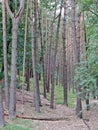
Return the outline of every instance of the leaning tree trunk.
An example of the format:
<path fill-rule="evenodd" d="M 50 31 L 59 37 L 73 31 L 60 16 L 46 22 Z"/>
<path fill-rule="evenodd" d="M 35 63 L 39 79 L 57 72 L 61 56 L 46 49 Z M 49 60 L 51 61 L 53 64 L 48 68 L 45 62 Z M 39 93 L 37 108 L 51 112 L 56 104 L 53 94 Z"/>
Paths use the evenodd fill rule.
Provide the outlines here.
<path fill-rule="evenodd" d="M 9 14 L 12 20 L 12 50 L 11 65 L 11 76 L 10 91 L 10 97 L 9 112 L 9 117 L 10 119 L 15 118 L 16 118 L 16 69 L 17 53 L 17 41 L 18 25 L 20 20 L 22 16 L 24 5 L 24 0 L 21 0 L 20 3 L 20 7 L 18 13 L 17 11 L 17 14 L 15 10 L 14 15 L 10 8 L 8 2 L 8 0 L 6 0 L 6 5 L 7 11 Z"/>
<path fill-rule="evenodd" d="M 0 85 L 0 127 L 4 125 L 4 112 L 3 107 L 2 94 L 2 89 Z"/>
<path fill-rule="evenodd" d="M 5 14 L 6 16 L 5 9 L 5 0 L 2 0 L 2 18 L 3 32 L 3 46 L 4 60 L 4 78 L 5 82 L 4 80 L 5 88 L 5 95 L 6 105 L 7 111 L 9 108 L 9 94 L 8 81 L 8 75 L 7 62 L 7 47 L 6 34 L 6 18 Z"/>
<path fill-rule="evenodd" d="M 76 38 L 76 32 L 75 17 L 75 0 L 71 0 L 72 12 L 72 29 L 73 43 L 74 50 L 75 62 L 77 68 L 79 66 L 80 58 L 80 49 L 79 51 L 80 47 L 81 46 L 79 46 L 77 41 Z M 77 97 L 76 102 L 76 113 L 79 118 L 82 118 L 82 106 L 81 99 L 78 95 Z M 80 89 L 79 81 L 77 81 L 76 84 L 76 92 L 77 94 L 81 92 L 81 87 Z"/>
<path fill-rule="evenodd" d="M 63 26 L 63 32 L 62 36 L 63 40 L 63 81 L 64 95 L 64 105 L 68 106 L 67 97 L 67 69 L 66 56 L 66 2 L 64 2 L 64 16 L 63 23 L 64 21 Z"/>

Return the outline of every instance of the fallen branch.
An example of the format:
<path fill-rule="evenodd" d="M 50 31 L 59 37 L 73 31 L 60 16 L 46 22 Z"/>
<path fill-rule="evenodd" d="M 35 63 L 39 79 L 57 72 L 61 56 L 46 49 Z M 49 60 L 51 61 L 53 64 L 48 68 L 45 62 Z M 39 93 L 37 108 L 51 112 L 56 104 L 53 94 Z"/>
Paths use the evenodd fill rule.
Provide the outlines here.
<path fill-rule="evenodd" d="M 91 130 L 89 125 L 88 125 L 87 121 L 90 121 L 86 119 L 83 119 L 84 124 L 87 126 L 88 130 Z"/>
<path fill-rule="evenodd" d="M 26 117 L 17 115 L 16 118 L 25 119 L 33 120 L 46 121 L 59 121 L 68 120 L 69 121 L 71 119 L 63 117 L 58 118 L 54 118 L 50 117 L 48 118 L 36 117 Z M 10 116 L 8 114 L 4 114 L 4 116 Z"/>

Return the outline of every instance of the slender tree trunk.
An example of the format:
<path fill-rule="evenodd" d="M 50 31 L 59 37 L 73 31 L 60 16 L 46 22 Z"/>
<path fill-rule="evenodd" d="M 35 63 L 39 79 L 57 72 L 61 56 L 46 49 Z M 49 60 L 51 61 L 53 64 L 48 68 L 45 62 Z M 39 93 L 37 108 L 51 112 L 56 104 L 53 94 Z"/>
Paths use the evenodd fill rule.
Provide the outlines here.
<path fill-rule="evenodd" d="M 84 20 L 84 11 L 83 13 L 83 18 L 84 28 L 83 26 L 84 34 L 84 41 L 86 54 L 86 62 L 88 59 L 88 57 L 87 52 L 88 50 L 87 43 L 88 45 L 87 40 L 86 27 Z M 86 92 L 87 95 L 85 101 L 86 99 L 85 103 L 86 101 L 86 109 L 89 110 L 90 110 L 89 99 L 89 94 L 90 93 Z M 89 67 L 87 66 L 86 66 L 87 68 Z"/>
<path fill-rule="evenodd" d="M 43 91 L 44 89 L 43 93 L 45 99 L 46 97 L 46 85 L 47 81 L 45 75 L 45 70 L 44 57 L 44 47 L 43 42 L 44 44 L 43 35 L 43 29 L 42 31 L 43 25 L 43 9 L 42 12 L 42 25 L 41 22 L 40 13 L 39 16 L 39 21 L 40 33 L 41 47 L 41 57 L 42 67 L 43 73 L 42 71 L 43 79 Z"/>
<path fill-rule="evenodd" d="M 54 16 L 51 26 L 51 31 L 50 29 L 51 32 L 50 37 L 50 41 L 49 52 L 48 57 L 49 55 L 48 60 L 48 67 L 47 80 L 47 92 L 50 92 L 50 85 L 51 71 L 51 52 L 52 46 L 53 42 L 52 44 L 53 40 L 53 36 L 54 28 L 54 24 L 56 17 L 56 0 L 55 1 L 55 7 Z M 53 93 L 53 92 L 52 91 L 52 93 Z"/>
<path fill-rule="evenodd" d="M 58 22 L 56 36 L 56 42 L 54 55 L 53 60 L 52 73 L 52 80 L 51 93 L 51 97 L 50 108 L 54 108 L 54 91 L 55 79 L 55 75 L 56 61 L 57 51 L 59 39 L 59 35 L 60 23 L 61 19 L 62 7 L 63 0 L 61 2 L 60 12 Z"/>
<path fill-rule="evenodd" d="M 4 112 L 3 107 L 2 94 L 2 89 L 0 85 L 0 127 L 3 126 L 4 126 Z"/>
<path fill-rule="evenodd" d="M 64 95 L 64 105 L 68 106 L 67 97 L 67 69 L 66 56 L 66 2 L 64 2 L 64 16 L 63 29 L 63 36 L 62 34 L 63 42 L 63 81 Z"/>
<path fill-rule="evenodd" d="M 57 74 L 56 81 L 56 85 L 58 85 L 59 80 L 58 82 L 59 78 L 59 61 L 56 68 Z"/>
<path fill-rule="evenodd" d="M 30 91 L 30 74 L 29 63 L 29 59 L 27 57 L 26 64 L 27 64 L 26 67 L 26 81 L 27 87 L 27 91 Z"/>
<path fill-rule="evenodd" d="M 29 0 L 27 0 L 27 1 L 26 5 L 27 3 L 26 12 L 25 25 L 24 39 L 24 48 L 23 61 L 23 65 L 22 78 L 22 114 L 24 111 L 24 104 L 23 106 L 24 102 L 24 92 L 25 78 L 25 69 L 26 55 L 26 47 L 27 37 L 27 33 L 28 19 L 28 8 Z"/>
<path fill-rule="evenodd" d="M 37 36 L 37 2 L 38 1 L 34 0 L 34 26 L 31 20 L 31 25 L 32 23 L 31 27 L 32 39 L 31 38 L 32 46 L 32 55 L 33 69 L 33 74 L 34 78 L 33 76 L 34 80 L 34 95 L 35 107 L 35 111 L 40 112 L 40 98 L 39 85 L 38 74 L 36 70 L 36 68 L 38 64 L 38 53 L 37 55 L 38 51 L 38 47 L 37 43 L 38 45 Z M 32 0 L 30 0 L 30 10 L 31 18 L 33 21 L 32 8 Z"/>
<path fill-rule="evenodd" d="M 6 16 L 5 9 L 5 0 L 3 0 L 2 3 L 2 18 L 3 32 L 3 46 L 4 60 L 4 78 L 5 82 L 4 80 L 5 88 L 5 93 L 6 107 L 8 111 L 9 108 L 9 94 L 8 81 L 8 75 L 7 62 L 7 47 L 6 34 L 6 18 L 5 14 Z"/>
<path fill-rule="evenodd" d="M 80 55 L 79 52 L 80 54 L 79 47 L 79 46 L 76 39 L 76 31 L 75 18 L 75 1 L 73 0 L 71 0 L 72 10 L 72 29 L 73 43 L 74 51 L 75 61 L 76 67 L 78 67 L 80 60 Z M 76 113 L 79 118 L 82 118 L 82 106 L 81 99 L 78 95 L 77 97 L 76 102 Z M 80 84 L 79 86 L 79 81 L 77 81 L 76 84 L 76 93 L 80 93 L 81 91 Z"/>

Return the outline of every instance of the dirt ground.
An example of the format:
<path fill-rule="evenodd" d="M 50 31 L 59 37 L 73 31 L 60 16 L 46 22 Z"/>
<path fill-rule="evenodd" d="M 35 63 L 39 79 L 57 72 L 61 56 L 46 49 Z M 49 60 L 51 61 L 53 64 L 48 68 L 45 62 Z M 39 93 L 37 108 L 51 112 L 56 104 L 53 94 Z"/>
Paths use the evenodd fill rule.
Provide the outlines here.
<path fill-rule="evenodd" d="M 42 105 L 41 108 L 41 112 L 37 114 L 34 110 L 33 93 L 31 92 L 24 91 L 24 103 L 22 107 L 22 92 L 19 90 L 17 90 L 17 112 L 18 118 L 31 119 L 33 123 L 38 124 L 33 128 L 35 129 L 30 128 L 30 130 L 98 130 L 98 105 L 97 107 L 98 101 L 96 100 L 95 100 L 90 103 L 96 104 L 94 107 L 94 104 L 90 111 L 86 111 L 83 107 L 83 119 L 80 119 L 76 117 L 75 112 L 75 108 L 69 108 L 63 105 L 55 105 L 55 109 L 50 109 L 50 105 L 49 101 L 43 98 L 43 96 L 41 96 Z M 6 113 L 7 113 L 6 109 L 5 112 Z M 22 111 L 23 109 L 23 113 L 22 115 Z M 83 106 L 85 107 L 84 104 Z"/>

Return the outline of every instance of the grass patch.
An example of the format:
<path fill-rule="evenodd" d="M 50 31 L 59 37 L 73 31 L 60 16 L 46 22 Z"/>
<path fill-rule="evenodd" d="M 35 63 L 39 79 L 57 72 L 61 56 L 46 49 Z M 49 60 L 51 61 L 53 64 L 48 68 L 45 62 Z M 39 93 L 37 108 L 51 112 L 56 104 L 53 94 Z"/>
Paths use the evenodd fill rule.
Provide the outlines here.
<path fill-rule="evenodd" d="M 27 128 L 31 127 L 32 125 L 32 121 L 30 120 L 20 119 L 17 119 L 13 120 L 13 122 L 14 124 L 23 125 Z"/>
<path fill-rule="evenodd" d="M 54 95 L 54 100 L 55 104 L 63 104 L 63 96 L 64 98 L 63 93 L 63 87 L 61 86 L 55 86 Z M 71 108 L 75 107 L 75 102 L 76 94 L 71 91 L 68 91 L 68 106 Z M 40 92 L 40 94 L 43 95 L 43 82 L 41 79 L 39 82 Z M 33 90 L 33 80 L 31 77 L 30 82 L 30 88 L 32 92 Z M 51 97 L 50 93 L 47 93 L 47 98 L 50 102 L 50 97 Z"/>
<path fill-rule="evenodd" d="M 64 98 L 63 93 L 63 87 L 61 86 L 55 86 L 54 95 L 54 100 L 55 104 L 63 104 L 63 96 Z M 74 103 L 76 98 L 76 94 L 71 91 L 68 91 L 68 107 L 72 108 L 75 107 L 75 103 Z M 50 102 L 50 97 L 51 97 L 50 93 L 47 94 L 47 98 Z M 41 90 L 42 92 L 42 89 Z"/>
<path fill-rule="evenodd" d="M 24 128 L 24 127 L 12 124 L 6 124 L 4 127 L 0 128 L 0 130 L 30 130 L 28 128 Z"/>
<path fill-rule="evenodd" d="M 10 123 L 5 124 L 5 126 L 1 128 L 0 129 L 1 130 L 34 130 L 36 127 L 37 126 L 40 124 L 37 122 L 33 122 L 32 120 L 20 119 L 15 119 L 9 124 Z"/>
<path fill-rule="evenodd" d="M 74 108 L 75 106 L 76 94 L 71 91 L 69 91 L 68 94 L 68 105 L 70 108 Z"/>

